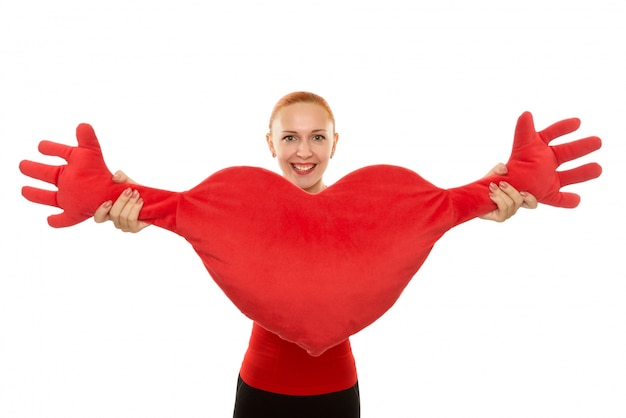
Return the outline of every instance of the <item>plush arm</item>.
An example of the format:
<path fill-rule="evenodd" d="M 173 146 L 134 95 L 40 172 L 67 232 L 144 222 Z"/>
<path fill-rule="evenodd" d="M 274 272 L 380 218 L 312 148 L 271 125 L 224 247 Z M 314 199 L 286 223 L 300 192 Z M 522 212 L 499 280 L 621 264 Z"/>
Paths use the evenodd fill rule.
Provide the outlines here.
<path fill-rule="evenodd" d="M 516 126 L 512 151 L 507 165 L 509 174 L 502 176 L 489 176 L 467 185 L 449 190 L 456 213 L 456 224 L 460 223 L 493 210 L 494 204 L 487 197 L 486 191 L 489 183 L 505 180 L 520 190 L 525 190 L 533 194 L 540 203 L 557 207 L 574 208 L 580 203 L 580 196 L 574 193 L 561 191 L 563 187 L 597 178 L 601 173 L 601 166 L 596 163 L 588 163 L 565 171 L 556 171 L 562 164 L 587 155 L 601 147 L 601 139 L 593 136 L 557 145 L 549 145 L 553 140 L 577 130 L 580 125 L 580 120 L 576 118 L 567 119 L 554 123 L 542 131 L 536 132 L 531 113 L 525 112 L 519 118 Z"/>
<path fill-rule="evenodd" d="M 22 161 L 19 166 L 22 173 L 30 177 L 55 185 L 59 191 L 53 191 L 27 186 L 22 189 L 23 196 L 32 202 L 61 208 L 64 212 L 47 217 L 49 225 L 56 228 L 67 227 L 77 224 L 91 217 L 102 202 L 115 199 L 128 186 L 111 182 L 112 174 L 105 164 L 99 143 L 92 127 L 87 124 L 80 124 L 76 130 L 78 146 L 74 147 L 49 141 L 40 141 L 39 150 L 43 155 L 62 157 L 68 164 L 59 166 L 48 165 L 26 160 Z M 134 185 L 149 204 L 145 205 L 142 211 L 142 220 L 176 232 L 176 209 L 180 194 L 173 192 L 151 188 L 140 185 Z"/>

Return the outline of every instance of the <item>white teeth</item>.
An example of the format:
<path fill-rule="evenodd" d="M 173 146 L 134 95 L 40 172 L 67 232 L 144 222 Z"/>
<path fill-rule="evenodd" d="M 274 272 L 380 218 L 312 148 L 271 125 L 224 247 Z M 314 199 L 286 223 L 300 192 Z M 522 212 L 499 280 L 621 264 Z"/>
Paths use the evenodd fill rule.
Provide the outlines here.
<path fill-rule="evenodd" d="M 303 165 L 292 164 L 293 167 L 298 171 L 303 172 L 311 170 L 314 166 L 315 168 L 315 164 L 311 164 Z"/>

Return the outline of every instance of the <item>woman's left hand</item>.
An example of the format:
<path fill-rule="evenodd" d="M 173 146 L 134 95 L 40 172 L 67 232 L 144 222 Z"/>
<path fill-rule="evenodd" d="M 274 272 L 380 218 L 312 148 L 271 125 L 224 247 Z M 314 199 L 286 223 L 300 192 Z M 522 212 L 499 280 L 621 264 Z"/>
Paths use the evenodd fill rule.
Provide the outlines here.
<path fill-rule="evenodd" d="M 497 206 L 497 208 L 479 218 L 499 222 L 503 222 L 513 216 L 519 208 L 535 209 L 538 205 L 537 199 L 531 194 L 524 191 L 519 191 L 506 182 L 502 181 L 499 184 L 491 183 L 489 188 L 490 190 L 489 197 Z M 507 168 L 505 164 L 499 163 L 490 170 L 486 176 L 494 175 L 503 175 L 507 174 Z"/>

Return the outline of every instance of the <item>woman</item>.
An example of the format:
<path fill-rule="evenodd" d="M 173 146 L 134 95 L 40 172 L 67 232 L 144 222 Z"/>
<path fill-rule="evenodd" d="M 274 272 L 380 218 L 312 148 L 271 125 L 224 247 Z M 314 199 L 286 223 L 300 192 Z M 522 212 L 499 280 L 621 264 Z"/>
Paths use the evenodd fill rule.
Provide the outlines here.
<path fill-rule="evenodd" d="M 253 417 L 336 417 L 347 418 L 360 416 L 360 401 L 355 363 L 348 340 L 328 350 L 318 357 L 313 357 L 297 345 L 284 340 L 254 323 L 248 349 L 240 369 L 234 413 L 234 418 Z M 271 154 L 276 159 L 284 177 L 308 193 L 318 193 L 326 187 L 323 180 L 323 174 L 335 152 L 338 141 L 333 113 L 325 100 L 316 94 L 305 92 L 295 92 L 282 97 L 275 106 L 271 115 L 266 140 Z M 129 188 L 114 202 L 104 202 L 93 218 L 99 223 L 111 220 L 117 228 L 127 232 L 137 232 L 149 225 L 137 219 L 143 203 L 138 192 Z M 518 191 L 504 182 L 499 185 L 490 184 L 490 197 L 498 208 L 482 218 L 501 222 L 509 218 L 521 207 L 537 208 L 537 201 L 532 195 Z M 123 172 L 117 172 L 113 179 L 118 183 L 131 182 Z M 499 163 L 489 174 L 506 174 L 506 167 Z"/>

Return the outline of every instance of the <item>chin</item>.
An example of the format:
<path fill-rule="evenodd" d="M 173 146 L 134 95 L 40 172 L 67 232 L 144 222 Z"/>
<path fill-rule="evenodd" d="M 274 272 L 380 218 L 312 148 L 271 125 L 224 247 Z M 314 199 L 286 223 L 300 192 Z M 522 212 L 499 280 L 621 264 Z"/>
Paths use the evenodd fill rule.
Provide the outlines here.
<path fill-rule="evenodd" d="M 316 193 L 321 191 L 322 189 L 321 185 L 321 181 L 320 181 L 304 186 L 300 187 L 304 190 L 310 193 Z"/>

